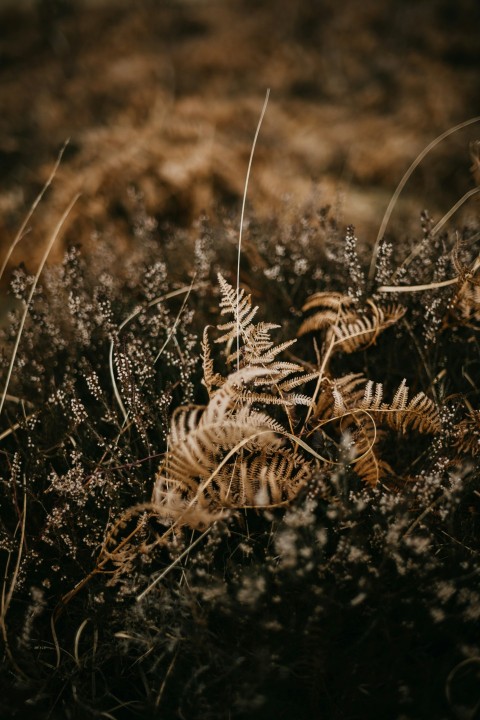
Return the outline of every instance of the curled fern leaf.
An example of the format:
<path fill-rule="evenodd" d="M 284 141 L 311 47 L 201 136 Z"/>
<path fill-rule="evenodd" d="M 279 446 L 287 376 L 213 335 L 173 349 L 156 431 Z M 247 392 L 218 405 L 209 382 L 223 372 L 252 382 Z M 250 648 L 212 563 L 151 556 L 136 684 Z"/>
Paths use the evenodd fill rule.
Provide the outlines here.
<path fill-rule="evenodd" d="M 376 448 L 372 448 L 369 452 L 353 463 L 353 469 L 356 474 L 361 480 L 369 485 L 374 486 L 384 478 L 394 476 L 395 474 L 391 466 L 377 454 Z"/>
<path fill-rule="evenodd" d="M 352 433 L 354 444 L 354 452 L 357 459 L 353 459 L 352 466 L 354 471 L 359 478 L 366 483 L 373 486 L 383 479 L 390 476 L 396 475 L 390 465 L 381 457 L 379 448 L 381 440 L 385 433 L 374 424 L 370 419 L 359 418 L 353 415 L 351 424 L 355 426 Z"/>

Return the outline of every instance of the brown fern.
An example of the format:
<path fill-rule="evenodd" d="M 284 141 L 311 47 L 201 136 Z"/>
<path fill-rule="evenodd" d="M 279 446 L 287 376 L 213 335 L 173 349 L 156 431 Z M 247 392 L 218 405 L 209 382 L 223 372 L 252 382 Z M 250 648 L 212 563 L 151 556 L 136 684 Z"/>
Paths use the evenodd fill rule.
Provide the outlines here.
<path fill-rule="evenodd" d="M 169 463 L 161 469 L 156 479 L 153 499 L 162 520 L 198 528 L 223 516 L 226 509 L 237 509 L 249 506 L 266 507 L 285 503 L 293 499 L 310 475 L 310 465 L 300 457 L 295 457 L 291 450 L 278 448 L 278 442 L 265 443 L 259 451 L 245 449 L 248 444 L 260 445 L 258 442 L 246 443 L 244 448 L 238 447 L 243 440 L 257 439 L 262 432 L 269 435 L 269 427 L 259 424 L 255 427 L 249 422 L 244 424 L 236 420 L 234 433 L 232 424 L 226 431 L 232 439 L 240 437 L 241 441 L 228 449 L 235 452 L 228 462 L 221 464 L 221 459 L 228 459 L 228 453 L 219 451 L 226 443 L 226 438 L 219 439 L 219 432 L 215 438 L 217 444 L 210 445 L 205 453 L 206 442 L 212 444 L 212 437 L 199 429 L 194 440 L 188 439 L 186 447 L 181 445 L 169 459 Z M 196 457 L 192 462 L 192 456 L 202 444 L 202 456 L 210 461 L 199 471 Z"/>
<path fill-rule="evenodd" d="M 351 449 L 354 455 L 352 464 L 356 474 L 369 484 L 375 485 L 381 479 L 395 474 L 390 465 L 382 459 L 379 450 L 379 441 L 383 433 L 380 426 L 385 426 L 405 434 L 409 429 L 422 433 L 437 433 L 440 429 L 440 422 L 438 412 L 433 402 L 421 392 L 408 401 L 408 389 L 404 380 L 397 390 L 391 403 L 383 402 L 383 384 L 366 381 L 361 374 L 350 374 L 338 379 L 325 379 L 311 419 L 309 434 L 318 431 L 336 434 L 350 432 L 353 444 Z"/>
<path fill-rule="evenodd" d="M 284 438 L 289 434 L 279 422 L 255 405 L 308 406 L 313 402 L 310 396 L 292 391 L 305 383 L 318 378 L 318 372 L 306 373 L 301 365 L 276 359 L 295 340 L 274 345 L 269 332 L 278 326 L 266 322 L 253 323 L 258 308 L 252 308 L 251 297 L 242 290 L 238 293 L 220 274 L 219 281 L 222 297 L 220 304 L 222 314 L 233 314 L 233 320 L 218 327 L 223 334 L 215 341 L 229 346 L 237 339 L 238 349 L 227 354 L 227 364 L 236 362 L 238 369 L 224 377 L 215 371 L 207 330 L 202 341 L 204 380 L 210 399 L 206 406 L 180 408 L 173 414 L 168 440 L 168 449 L 156 478 L 153 496 L 158 515 L 164 522 L 200 528 L 222 514 L 226 508 L 279 504 L 290 501 L 310 474 L 310 465 L 300 454 L 284 446 Z"/>
<path fill-rule="evenodd" d="M 352 463 L 353 470 L 361 480 L 370 485 L 374 486 L 381 480 L 387 477 L 391 477 L 395 474 L 392 468 L 380 455 L 380 443 L 385 434 L 385 432 L 375 426 L 371 421 L 359 420 L 355 417 L 356 427 L 353 432 L 354 450 L 355 454 L 358 459 L 354 459 Z"/>
<path fill-rule="evenodd" d="M 237 291 L 219 274 L 219 281 L 222 294 L 221 306 L 223 314 L 233 314 L 234 320 L 218 326 L 219 331 L 227 331 L 214 342 L 231 345 L 238 335 L 239 345 L 237 351 L 227 353 L 227 364 L 237 363 L 239 369 L 263 368 L 264 371 L 251 371 L 250 381 L 256 387 L 264 387 L 260 392 L 245 387 L 247 381 L 245 375 L 241 376 L 242 388 L 238 387 L 237 400 L 289 406 L 296 405 L 310 405 L 310 399 L 304 394 L 290 392 L 295 388 L 317 377 L 316 373 L 307 374 L 300 364 L 276 360 L 278 356 L 297 341 L 291 339 L 275 346 L 270 336 L 270 331 L 279 325 L 264 322 L 252 323 L 258 309 L 251 306 L 251 297 L 241 290 L 237 299 Z M 207 337 L 204 333 L 204 381 L 210 393 L 214 386 L 220 386 L 225 380 L 214 371 Z M 230 375 L 230 386 L 235 387 L 234 375 Z M 300 374 L 292 377 L 295 372 Z"/>
<path fill-rule="evenodd" d="M 452 309 L 457 319 L 461 324 L 477 326 L 480 322 L 480 286 L 467 281 L 461 284 L 455 297 L 452 302 Z"/>
<path fill-rule="evenodd" d="M 405 313 L 405 308 L 398 305 L 391 305 L 381 308 L 371 301 L 368 301 L 369 311 L 352 316 L 341 318 L 339 322 L 328 329 L 326 339 L 327 345 L 333 340 L 333 348 L 337 351 L 351 353 L 361 349 L 364 350 L 374 344 L 381 333 L 389 327 L 397 323 Z"/>
<path fill-rule="evenodd" d="M 224 384 L 224 379 L 220 374 L 215 372 L 213 360 L 211 354 L 211 349 L 208 337 L 208 326 L 203 331 L 202 348 L 203 372 L 203 383 L 207 389 L 209 396 L 211 396 L 215 389 L 220 387 Z"/>
<path fill-rule="evenodd" d="M 300 327 L 298 333 L 299 337 L 309 332 L 313 332 L 322 330 L 336 324 L 341 320 L 346 320 L 356 318 L 356 312 L 348 310 L 354 303 L 353 299 L 349 296 L 334 292 L 318 292 L 308 298 L 302 309 L 304 312 L 308 310 L 320 308 L 320 310 L 305 320 Z"/>
<path fill-rule="evenodd" d="M 366 455 L 362 456 L 359 460 L 352 463 L 355 473 L 361 480 L 369 485 L 374 486 L 382 480 L 388 477 L 393 477 L 395 474 L 391 466 L 379 456 L 375 448 L 372 448 Z"/>
<path fill-rule="evenodd" d="M 269 368 L 250 366 L 228 376 L 220 389 L 213 393 L 207 406 L 180 408 L 173 414 L 168 442 L 169 448 L 157 475 L 152 499 L 158 508 L 158 514 L 164 521 L 194 527 L 203 527 L 206 520 L 219 517 L 226 507 L 239 507 L 238 503 L 260 506 L 259 497 L 268 497 L 267 505 L 286 501 L 295 495 L 301 482 L 309 473 L 308 464 L 288 449 L 281 447 L 286 432 L 282 425 L 266 413 L 254 408 L 253 404 L 258 401 L 269 403 L 277 401 L 284 404 L 288 401 L 269 393 L 256 393 L 248 387 L 255 381 L 268 382 Z"/>
<path fill-rule="evenodd" d="M 321 310 L 303 322 L 298 332 L 299 335 L 317 331 L 326 330 L 325 340 L 327 345 L 332 344 L 332 349 L 350 353 L 360 349 L 365 349 L 375 343 L 380 333 L 392 325 L 398 322 L 405 313 L 405 308 L 399 305 L 387 305 L 381 308 L 371 300 L 367 300 L 367 307 L 363 310 L 352 309 L 353 301 L 349 296 L 345 296 L 338 293 L 317 293 L 308 299 L 303 308 L 305 310 L 320 307 Z"/>
<path fill-rule="evenodd" d="M 422 433 L 437 433 L 440 429 L 440 418 L 435 404 L 422 392 L 418 393 L 408 402 L 408 388 L 404 379 L 397 390 L 391 403 L 383 403 L 383 387 L 381 383 L 367 382 L 363 398 L 356 409 L 367 412 L 375 420 L 403 433 L 410 429 Z"/>
<path fill-rule="evenodd" d="M 295 498 L 300 490 L 304 486 L 311 476 L 311 465 L 300 456 L 296 456 L 288 449 L 280 449 L 273 454 L 263 451 L 257 455 L 251 454 L 238 458 L 233 468 L 223 468 L 217 481 L 219 489 L 219 502 L 222 507 L 238 508 L 251 507 L 269 507 L 281 505 L 289 502 Z"/>
<path fill-rule="evenodd" d="M 316 403 L 312 418 L 316 422 L 324 420 L 329 420 L 333 417 L 343 414 L 343 410 L 339 408 L 339 403 L 348 406 L 355 406 L 362 398 L 365 381 L 365 377 L 360 373 L 350 373 L 342 377 L 331 380 L 325 377 L 322 384 L 322 388 Z"/>
<path fill-rule="evenodd" d="M 466 454 L 474 457 L 480 454 L 480 411 L 476 410 L 471 410 L 466 417 L 457 424 L 455 430 L 455 434 L 454 445 L 457 451 L 461 454 Z"/>

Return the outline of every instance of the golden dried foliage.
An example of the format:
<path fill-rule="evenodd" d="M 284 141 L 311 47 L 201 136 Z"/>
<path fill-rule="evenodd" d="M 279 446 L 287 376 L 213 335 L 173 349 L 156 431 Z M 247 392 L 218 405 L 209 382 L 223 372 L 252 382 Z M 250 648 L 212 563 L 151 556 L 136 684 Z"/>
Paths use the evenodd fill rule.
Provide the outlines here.
<path fill-rule="evenodd" d="M 456 450 L 461 454 L 466 454 L 474 457 L 480 454 L 480 410 L 471 410 L 464 419 L 457 424 L 455 430 L 455 440 L 454 442 Z"/>
<path fill-rule="evenodd" d="M 300 336 L 310 332 L 325 331 L 325 343 L 332 346 L 333 350 L 351 353 L 361 349 L 365 349 L 374 344 L 379 336 L 384 330 L 398 322 L 406 312 L 402 305 L 390 304 L 380 307 L 371 300 L 367 300 L 365 308 L 355 308 L 355 303 L 351 297 L 335 293 L 322 292 L 312 295 L 303 306 L 303 310 L 319 309 L 318 311 L 303 322 L 298 332 Z"/>
<path fill-rule="evenodd" d="M 252 308 L 251 297 L 242 291 L 238 292 L 219 274 L 219 281 L 222 297 L 220 304 L 222 314 L 230 313 L 234 319 L 217 327 L 223 334 L 215 341 L 226 345 L 227 365 L 235 364 L 235 368 L 225 377 L 215 371 L 207 330 L 202 338 L 204 382 L 209 394 L 207 406 L 179 408 L 173 415 L 168 441 L 168 450 L 156 478 L 153 499 L 162 518 L 180 525 L 185 524 L 195 527 L 205 525 L 205 519 L 219 518 L 226 508 L 237 508 L 249 506 L 263 507 L 282 504 L 293 499 L 310 475 L 310 463 L 301 456 L 282 446 L 288 433 L 284 426 L 272 416 L 254 405 L 305 406 L 312 402 L 309 396 L 290 391 L 319 374 L 306 372 L 300 364 L 280 361 L 275 358 L 296 340 L 274 346 L 269 331 L 277 326 L 267 323 L 252 323 L 258 308 Z M 238 350 L 231 352 L 232 344 L 238 340 Z"/>
<path fill-rule="evenodd" d="M 395 472 L 380 455 L 379 440 L 384 428 L 400 432 L 437 433 L 440 428 L 438 412 L 433 402 L 421 392 L 409 400 L 406 382 L 402 382 L 390 403 L 383 401 L 383 385 L 367 379 L 360 373 L 351 373 L 339 378 L 330 378 L 327 367 L 332 345 L 325 344 L 322 369 L 307 372 L 301 364 L 277 359 L 295 340 L 275 345 L 269 335 L 276 325 L 255 320 L 258 310 L 244 290 L 237 291 L 219 274 L 221 312 L 234 318 L 218 326 L 221 335 L 214 341 L 223 345 L 226 365 L 230 370 L 225 376 L 216 371 L 206 328 L 202 340 L 204 383 L 210 397 L 206 405 L 181 407 L 173 414 L 168 440 L 168 449 L 157 474 L 152 498 L 157 516 L 167 524 L 202 529 L 229 512 L 248 507 L 264 508 L 291 503 L 313 475 L 312 455 L 324 469 L 336 465 L 337 461 L 318 454 L 307 442 L 316 433 L 335 442 L 348 432 L 352 442 L 350 463 L 355 473 L 365 482 L 372 485 Z M 309 329 L 315 324 L 332 336 L 338 348 L 351 352 L 374 342 L 379 333 L 402 318 L 405 310 L 398 306 L 380 308 L 370 301 L 366 304 L 368 315 L 352 309 L 355 301 L 338 293 L 318 293 L 307 301 L 306 308 L 321 308 Z M 294 428 L 292 411 L 303 407 L 309 408 Z M 312 393 L 291 392 L 313 381 L 317 383 Z M 275 405 L 286 416 L 283 423 L 272 413 Z"/>
<path fill-rule="evenodd" d="M 452 304 L 453 310 L 458 320 L 463 324 L 476 325 L 480 323 L 480 286 L 467 281 L 460 285 Z"/>

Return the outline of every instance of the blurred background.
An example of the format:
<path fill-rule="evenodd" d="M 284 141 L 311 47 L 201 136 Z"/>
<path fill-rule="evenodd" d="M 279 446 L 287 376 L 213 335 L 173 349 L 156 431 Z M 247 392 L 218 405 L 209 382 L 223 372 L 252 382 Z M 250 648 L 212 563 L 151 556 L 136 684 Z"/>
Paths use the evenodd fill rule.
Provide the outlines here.
<path fill-rule="evenodd" d="M 114 238 L 119 253 L 125 254 L 138 239 L 134 227 L 142 213 L 162 239 L 161 228 L 175 226 L 189 230 L 201 214 L 239 213 L 250 148 L 267 87 L 271 95 L 256 152 L 249 191 L 249 210 L 262 218 L 274 215 L 289 222 L 307 206 L 332 205 L 341 222 L 354 224 L 361 242 L 372 243 L 391 194 L 411 161 L 438 133 L 480 113 L 480 4 L 475 0 L 316 0 L 136 0 L 27 0 L 10 3 L 0 2 L 0 252 L 3 258 L 31 203 L 45 182 L 66 139 L 70 140 L 56 178 L 29 225 L 29 232 L 12 256 L 12 264 L 23 260 L 32 272 L 58 218 L 76 192 L 82 193 L 51 259 L 62 256 L 62 243 L 79 242 L 86 248 L 103 237 Z M 446 140 L 423 162 L 410 181 L 395 212 L 395 222 L 402 232 L 417 232 L 423 207 L 438 220 L 475 182 L 469 144 L 480 136 L 480 126 L 473 125 Z M 475 197 L 465 207 L 466 217 L 479 209 Z"/>

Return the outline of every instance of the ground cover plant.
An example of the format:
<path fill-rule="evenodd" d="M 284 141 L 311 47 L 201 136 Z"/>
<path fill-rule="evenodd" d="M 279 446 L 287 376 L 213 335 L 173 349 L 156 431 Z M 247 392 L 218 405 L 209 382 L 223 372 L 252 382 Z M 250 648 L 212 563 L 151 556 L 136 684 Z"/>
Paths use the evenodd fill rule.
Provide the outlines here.
<path fill-rule="evenodd" d="M 87 254 L 71 245 L 61 265 L 43 268 L 41 275 L 22 265 L 13 272 L 10 289 L 18 304 L 3 332 L 0 444 L 2 585 L 0 623 L 3 646 L 1 718 L 98 718 L 477 718 L 480 713 L 480 675 L 478 566 L 480 417 L 478 378 L 480 369 L 479 225 L 456 226 L 453 209 L 434 222 L 426 210 L 418 220 L 418 236 L 407 239 L 385 219 L 372 250 L 360 245 L 351 226 L 342 228 L 329 207 L 307 209 L 292 223 L 246 218 L 237 290 L 237 216 L 199 219 L 195 235 L 155 223 L 138 192 L 131 200 L 131 227 L 137 241 L 124 267 L 107 237 Z M 188 273 L 178 259 L 187 253 L 192 260 Z"/>

